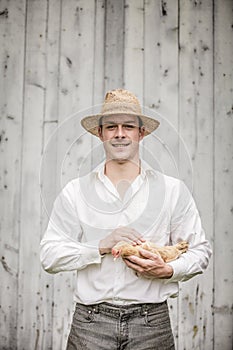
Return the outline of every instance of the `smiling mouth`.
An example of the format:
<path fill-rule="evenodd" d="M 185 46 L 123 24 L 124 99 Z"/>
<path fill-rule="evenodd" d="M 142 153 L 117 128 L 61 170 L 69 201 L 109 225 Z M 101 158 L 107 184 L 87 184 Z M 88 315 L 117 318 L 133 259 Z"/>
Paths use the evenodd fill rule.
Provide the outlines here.
<path fill-rule="evenodd" d="M 118 148 L 122 147 L 126 147 L 130 145 L 130 143 L 126 143 L 128 144 L 112 144 L 112 146 L 117 148 L 120 147 Z"/>

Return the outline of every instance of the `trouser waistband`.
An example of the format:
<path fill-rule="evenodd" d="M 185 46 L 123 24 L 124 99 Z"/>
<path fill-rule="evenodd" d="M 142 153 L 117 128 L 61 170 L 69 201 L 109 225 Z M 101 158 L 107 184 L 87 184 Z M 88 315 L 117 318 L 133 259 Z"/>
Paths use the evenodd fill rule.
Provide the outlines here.
<path fill-rule="evenodd" d="M 123 314 L 130 314 L 135 316 L 137 315 L 141 315 L 145 314 L 149 311 L 152 311 L 159 308 L 164 308 L 162 307 L 167 306 L 167 301 L 163 301 L 165 302 L 157 303 L 145 303 L 137 304 L 121 305 L 117 305 L 105 302 L 97 304 L 87 305 L 82 304 L 78 303 L 77 302 L 76 307 L 84 310 L 88 310 L 90 312 L 98 313 L 102 313 L 118 317 L 119 316 Z"/>

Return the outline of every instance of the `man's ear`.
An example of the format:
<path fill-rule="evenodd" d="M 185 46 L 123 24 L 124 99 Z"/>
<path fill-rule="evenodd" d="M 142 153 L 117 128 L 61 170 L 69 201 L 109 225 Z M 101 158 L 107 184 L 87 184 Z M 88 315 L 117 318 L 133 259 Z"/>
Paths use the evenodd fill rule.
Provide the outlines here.
<path fill-rule="evenodd" d="M 101 141 L 102 141 L 102 127 L 99 126 L 98 129 L 98 135 Z"/>
<path fill-rule="evenodd" d="M 142 125 L 139 129 L 139 137 L 140 141 L 144 138 L 145 134 L 145 127 L 143 126 Z"/>

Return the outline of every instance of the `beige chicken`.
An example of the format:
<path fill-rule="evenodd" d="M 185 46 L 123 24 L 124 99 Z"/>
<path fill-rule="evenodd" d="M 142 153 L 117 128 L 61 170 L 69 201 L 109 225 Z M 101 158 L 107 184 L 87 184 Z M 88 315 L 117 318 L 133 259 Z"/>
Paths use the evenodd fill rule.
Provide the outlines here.
<path fill-rule="evenodd" d="M 143 258 L 140 253 L 138 249 L 142 248 L 160 256 L 164 261 L 165 262 L 169 262 L 176 259 L 180 257 L 181 254 L 186 252 L 188 249 L 188 244 L 186 241 L 182 241 L 173 246 L 159 246 L 151 242 L 145 242 L 140 245 L 137 245 L 133 246 L 133 245 L 129 243 L 124 241 L 119 241 L 112 249 L 112 255 L 116 258 L 120 257 L 125 258 L 128 256 L 133 255 Z"/>

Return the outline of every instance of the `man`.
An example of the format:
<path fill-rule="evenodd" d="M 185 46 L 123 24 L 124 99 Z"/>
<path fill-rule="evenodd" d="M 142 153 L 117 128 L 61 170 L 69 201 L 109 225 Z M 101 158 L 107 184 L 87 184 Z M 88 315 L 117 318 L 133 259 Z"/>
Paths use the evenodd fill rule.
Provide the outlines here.
<path fill-rule="evenodd" d="M 41 259 L 43 267 L 47 272 L 54 273 L 73 270 L 77 270 L 77 288 L 75 294 L 76 306 L 67 349 L 109 350 L 126 349 L 144 350 L 149 349 L 175 349 L 167 305 L 167 298 L 178 294 L 178 282 L 187 280 L 203 271 L 207 267 L 211 252 L 209 244 L 202 229 L 199 215 L 192 197 L 185 185 L 180 181 L 152 169 L 139 158 L 139 142 L 159 126 L 159 122 L 142 114 L 138 99 L 128 91 L 119 89 L 107 92 L 101 113 L 93 116 L 88 116 L 81 121 L 83 127 L 101 140 L 105 149 L 106 159 L 104 163 L 87 175 L 76 179 L 68 183 L 56 200 L 47 230 L 41 243 Z M 172 245 L 185 239 L 189 244 L 189 250 L 176 260 L 166 263 L 159 256 L 143 249 L 139 249 L 142 257 L 130 256 L 126 259 L 119 258 L 114 260 L 110 250 L 119 242 L 124 241 L 139 247 L 145 240 L 153 242 L 161 246 Z"/>

